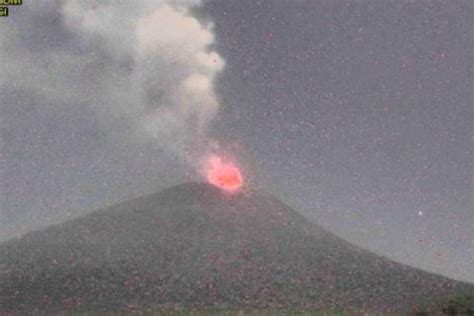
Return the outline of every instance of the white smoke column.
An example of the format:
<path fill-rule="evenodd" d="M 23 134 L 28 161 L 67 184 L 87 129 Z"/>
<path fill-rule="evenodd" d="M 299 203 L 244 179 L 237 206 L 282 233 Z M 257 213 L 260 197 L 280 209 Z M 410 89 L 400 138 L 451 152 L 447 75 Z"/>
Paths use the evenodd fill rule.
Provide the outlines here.
<path fill-rule="evenodd" d="M 38 0 L 25 2 L 9 18 L 0 18 L 0 48 L 2 55 L 0 66 L 0 173 L 13 187 L 0 196 L 0 232 L 8 224 L 9 228 L 16 217 L 10 209 L 29 211 L 29 223 L 41 223 L 45 214 L 54 216 L 56 210 L 78 208 L 92 209 L 117 200 L 159 189 L 187 179 L 187 173 L 198 165 L 194 161 L 208 151 L 210 141 L 206 133 L 209 123 L 217 115 L 218 106 L 214 89 L 215 76 L 224 68 L 224 62 L 212 48 L 214 38 L 211 24 L 202 25 L 192 14 L 192 9 L 201 3 L 196 0 L 177 1 L 151 0 Z M 11 231 L 26 229 L 15 226 Z"/>
<path fill-rule="evenodd" d="M 139 69 L 136 79 L 143 91 L 144 103 L 153 105 L 150 114 L 146 117 L 145 126 L 155 138 L 165 137 L 173 133 L 182 141 L 187 142 L 183 137 L 190 137 L 199 136 L 204 133 L 208 123 L 216 113 L 218 104 L 214 92 L 214 75 L 223 68 L 223 61 L 217 53 L 206 50 L 213 41 L 213 35 L 208 29 L 204 29 L 196 19 L 186 15 L 182 12 L 165 5 L 155 10 L 138 21 L 136 29 L 137 49 L 137 62 Z M 158 63 L 155 59 L 157 54 L 161 59 Z"/>
<path fill-rule="evenodd" d="M 112 68 L 128 68 L 128 73 L 124 72 L 119 76 L 107 78 L 100 84 L 106 86 L 107 95 L 97 97 L 97 101 L 105 105 L 98 108 L 101 116 L 108 118 L 112 116 L 126 116 L 135 127 L 139 139 L 150 137 L 154 138 L 154 143 L 184 159 L 186 150 L 200 142 L 206 142 L 205 134 L 209 123 L 217 113 L 218 105 L 214 90 L 214 79 L 217 73 L 223 69 L 224 63 L 221 57 L 208 47 L 215 41 L 210 27 L 205 27 L 189 14 L 189 9 L 198 2 L 173 2 L 169 4 L 164 1 L 128 1 L 124 2 L 112 1 L 69 1 L 63 8 L 66 24 L 77 32 L 88 41 L 99 41 L 111 57 Z"/>

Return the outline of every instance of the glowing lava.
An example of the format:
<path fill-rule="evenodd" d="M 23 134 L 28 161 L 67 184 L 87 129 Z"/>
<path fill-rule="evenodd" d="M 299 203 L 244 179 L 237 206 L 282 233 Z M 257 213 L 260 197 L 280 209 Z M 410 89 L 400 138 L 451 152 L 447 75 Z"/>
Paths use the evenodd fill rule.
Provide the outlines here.
<path fill-rule="evenodd" d="M 239 169 L 235 164 L 231 162 L 225 161 L 220 157 L 213 154 L 207 161 L 206 168 L 206 173 L 208 181 L 212 184 L 224 190 L 229 191 L 235 191 L 242 187 L 243 183 L 243 179 L 241 173 Z"/>

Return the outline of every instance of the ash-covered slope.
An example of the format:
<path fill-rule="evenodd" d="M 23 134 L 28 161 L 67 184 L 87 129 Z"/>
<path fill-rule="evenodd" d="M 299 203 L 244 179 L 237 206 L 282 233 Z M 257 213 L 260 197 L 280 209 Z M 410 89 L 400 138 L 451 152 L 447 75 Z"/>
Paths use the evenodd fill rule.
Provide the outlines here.
<path fill-rule="evenodd" d="M 125 308 L 130 307 L 143 308 L 170 303 L 197 305 L 221 304 L 238 305 L 315 305 L 323 308 L 337 306 L 365 306 L 371 310 L 398 309 L 456 292 L 474 292 L 472 285 L 461 283 L 393 262 L 352 245 L 311 223 L 282 203 L 267 195 L 249 190 L 229 195 L 207 184 L 189 183 L 116 205 L 74 220 L 0 244 L 0 311 L 51 311 L 74 307 L 88 310 Z"/>

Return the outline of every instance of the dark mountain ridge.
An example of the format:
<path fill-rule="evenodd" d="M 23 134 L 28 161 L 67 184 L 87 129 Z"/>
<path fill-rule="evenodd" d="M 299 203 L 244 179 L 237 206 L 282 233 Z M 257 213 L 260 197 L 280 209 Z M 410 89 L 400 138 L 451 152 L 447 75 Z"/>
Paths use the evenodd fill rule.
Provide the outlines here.
<path fill-rule="evenodd" d="M 421 303 L 459 293 L 474 294 L 474 285 L 459 282 L 394 262 L 353 245 L 309 222 L 302 216 L 271 196 L 247 189 L 236 193 L 227 193 L 207 184 L 187 183 L 160 192 L 124 202 L 79 218 L 16 238 L 0 244 L 0 311 L 57 311 L 72 308 L 81 308 L 85 310 L 111 310 L 129 308 L 147 308 L 164 304 L 200 305 L 267 306 L 309 305 L 322 308 L 354 306 L 378 311 L 405 310 Z"/>

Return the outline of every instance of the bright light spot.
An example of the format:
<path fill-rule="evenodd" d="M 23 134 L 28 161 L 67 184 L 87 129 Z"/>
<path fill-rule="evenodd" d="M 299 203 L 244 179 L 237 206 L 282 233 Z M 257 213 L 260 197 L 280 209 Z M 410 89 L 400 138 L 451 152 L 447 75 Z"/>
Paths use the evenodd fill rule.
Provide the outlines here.
<path fill-rule="evenodd" d="M 418 214 L 419 216 L 423 216 L 423 212 L 421 211 L 419 211 Z"/>
<path fill-rule="evenodd" d="M 220 157 L 216 155 L 212 155 L 207 161 L 206 166 L 206 175 L 209 182 L 214 185 L 218 187 L 227 191 L 235 191 L 241 188 L 243 184 L 243 179 L 241 173 L 239 169 L 233 162 L 225 161 Z"/>

